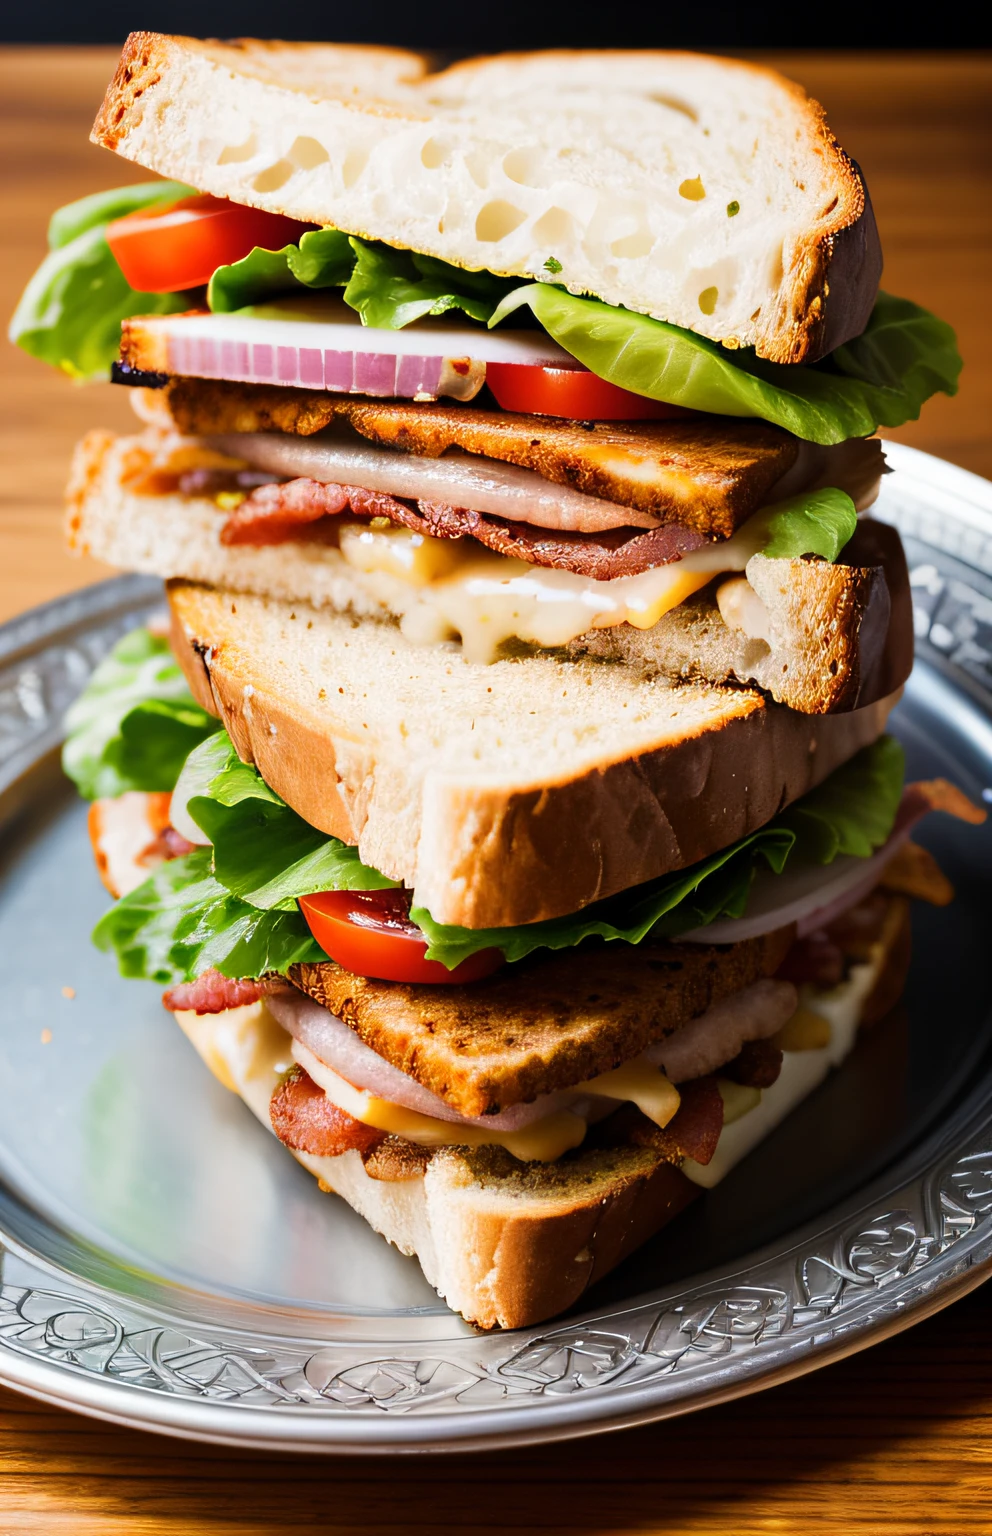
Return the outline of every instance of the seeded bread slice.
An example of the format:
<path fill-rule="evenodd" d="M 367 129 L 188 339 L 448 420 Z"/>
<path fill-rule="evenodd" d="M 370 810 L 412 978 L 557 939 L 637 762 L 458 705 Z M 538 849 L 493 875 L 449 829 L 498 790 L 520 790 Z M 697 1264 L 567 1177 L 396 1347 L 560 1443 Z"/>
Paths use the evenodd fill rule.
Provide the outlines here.
<path fill-rule="evenodd" d="M 756 829 L 883 732 L 893 697 L 848 714 L 806 717 L 742 689 L 670 685 L 622 663 L 608 666 L 588 658 L 530 657 L 479 667 L 440 647 L 413 647 L 394 626 L 179 581 L 168 584 L 176 652 L 198 699 L 223 718 L 238 751 L 311 824 L 358 846 L 364 861 L 408 884 L 438 921 L 476 928 L 517 924 L 573 912 L 602 897 L 690 864 Z"/>
<path fill-rule="evenodd" d="M 92 139 L 131 160 L 225 198 L 434 255 L 462 267 L 556 282 L 735 346 L 756 346 L 759 356 L 787 363 L 813 360 L 865 329 L 882 268 L 878 236 L 861 173 L 837 145 L 818 103 L 772 69 L 688 53 L 561 51 L 474 59 L 432 75 L 424 57 L 398 50 L 240 40 L 224 43 L 142 32 L 131 34 L 94 126 Z"/>

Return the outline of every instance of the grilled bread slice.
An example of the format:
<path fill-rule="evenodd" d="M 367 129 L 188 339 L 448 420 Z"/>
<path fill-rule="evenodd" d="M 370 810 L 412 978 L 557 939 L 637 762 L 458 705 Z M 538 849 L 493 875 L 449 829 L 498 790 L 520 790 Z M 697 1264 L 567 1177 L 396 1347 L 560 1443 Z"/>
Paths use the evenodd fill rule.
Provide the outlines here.
<path fill-rule="evenodd" d="M 477 928 L 506 926 L 560 915 L 699 859 L 757 828 L 883 732 L 893 696 L 851 713 L 809 717 L 769 703 L 757 691 L 669 684 L 628 665 L 540 655 L 480 667 L 441 647 L 412 647 L 393 625 L 357 621 L 348 615 L 177 581 L 169 585 L 176 652 L 197 698 L 222 717 L 243 760 L 255 762 L 268 784 L 313 825 L 358 846 L 363 860 L 413 888 L 437 921 Z"/>
<path fill-rule="evenodd" d="M 228 43 L 134 32 L 128 40 L 94 127 L 92 139 L 134 161 L 221 197 L 427 253 L 463 267 L 564 284 L 734 346 L 756 346 L 759 356 L 786 363 L 814 360 L 865 329 L 882 266 L 878 238 L 862 175 L 835 142 L 819 105 L 778 73 L 752 64 L 684 53 L 564 51 L 474 59 L 432 75 L 423 56 L 390 49 L 240 40 Z"/>
<path fill-rule="evenodd" d="M 294 984 L 347 1023 L 372 1050 L 466 1116 L 486 1115 L 608 1072 L 732 994 L 775 972 L 792 943 L 792 929 L 730 946 L 639 944 L 540 953 L 479 984 L 460 987 L 385 982 L 354 975 L 332 962 L 295 966 L 289 975 Z"/>

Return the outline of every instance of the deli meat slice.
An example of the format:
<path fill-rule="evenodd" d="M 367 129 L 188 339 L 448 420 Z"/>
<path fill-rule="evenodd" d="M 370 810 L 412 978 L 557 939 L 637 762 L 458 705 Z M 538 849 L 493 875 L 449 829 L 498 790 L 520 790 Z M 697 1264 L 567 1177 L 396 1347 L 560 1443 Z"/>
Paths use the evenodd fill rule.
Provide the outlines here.
<path fill-rule="evenodd" d="M 332 1103 L 321 1088 L 297 1064 L 277 1086 L 270 1102 L 270 1120 L 275 1134 L 289 1148 L 322 1157 L 336 1157 L 349 1150 L 369 1152 L 386 1139 L 386 1133 L 363 1123 Z"/>
<path fill-rule="evenodd" d="M 230 514 L 221 531 L 221 544 L 261 547 L 284 542 L 334 538 L 336 530 L 327 520 L 347 511 L 358 516 L 385 517 L 392 523 L 435 538 L 452 539 L 468 536 L 496 552 L 540 566 L 566 570 L 597 580 L 611 580 L 675 561 L 708 542 L 699 533 L 676 523 L 649 530 L 622 528 L 587 534 L 555 531 L 426 500 L 414 504 L 384 493 L 301 478 L 257 488 Z"/>
<path fill-rule="evenodd" d="M 290 989 L 281 976 L 252 980 L 239 980 L 225 977 L 215 970 L 208 970 L 191 982 L 170 987 L 163 995 L 163 1005 L 172 1012 L 191 1010 L 201 1015 L 218 1013 L 257 1002 L 262 998 Z"/>

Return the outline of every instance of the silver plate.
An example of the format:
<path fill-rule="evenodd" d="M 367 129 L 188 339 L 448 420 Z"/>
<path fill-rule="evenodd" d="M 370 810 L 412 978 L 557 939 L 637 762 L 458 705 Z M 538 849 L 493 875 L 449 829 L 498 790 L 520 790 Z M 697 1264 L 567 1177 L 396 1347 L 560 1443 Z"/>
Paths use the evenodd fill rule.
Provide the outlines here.
<path fill-rule="evenodd" d="M 418 1271 L 341 1203 L 327 1196 L 196 1062 L 150 986 L 120 980 L 87 936 L 106 900 L 92 870 L 81 807 L 60 779 L 56 760 L 62 712 L 114 638 L 162 604 L 160 586 L 125 576 L 36 610 L 0 629 L 0 943 L 5 961 L 4 1020 L 0 1033 L 0 1380 L 25 1392 L 105 1419 L 217 1443 L 301 1451 L 433 1451 L 552 1440 L 669 1416 L 767 1386 L 871 1343 L 950 1302 L 992 1270 L 992 1062 L 988 1061 L 982 934 L 988 908 L 992 835 L 935 819 L 926 835 L 960 888 L 954 908 L 919 915 L 908 1014 L 873 1039 L 729 1179 L 591 1294 L 584 1309 L 538 1329 L 480 1336 L 443 1308 Z M 892 445 L 880 513 L 905 533 L 912 571 L 920 657 L 897 723 L 916 773 L 946 773 L 979 798 L 992 781 L 992 484 L 911 449 Z"/>

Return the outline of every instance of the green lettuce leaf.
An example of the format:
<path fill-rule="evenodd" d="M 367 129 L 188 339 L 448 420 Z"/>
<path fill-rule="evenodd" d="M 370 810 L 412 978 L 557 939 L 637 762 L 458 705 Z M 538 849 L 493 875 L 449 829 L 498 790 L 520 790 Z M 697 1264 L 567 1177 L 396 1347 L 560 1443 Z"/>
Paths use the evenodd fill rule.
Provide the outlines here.
<path fill-rule="evenodd" d="M 82 694 L 65 714 L 67 735 L 62 758 L 63 768 L 85 799 L 119 795 L 129 790 L 172 791 L 190 751 L 217 728 L 217 721 L 194 702 L 166 639 L 141 628 L 126 635 L 96 668 Z"/>
<path fill-rule="evenodd" d="M 399 329 L 427 315 L 439 315 L 458 307 L 478 322 L 487 322 L 501 299 L 514 285 L 513 280 L 500 279 L 487 272 L 463 270 L 432 257 L 349 236 L 331 228 L 305 233 L 297 246 L 290 245 L 275 253 L 256 248 L 240 262 L 216 269 L 208 288 L 208 305 L 214 312 L 232 312 L 254 307 L 277 293 L 286 293 L 299 286 L 314 289 L 342 287 L 344 301 L 361 315 L 363 323 L 380 328 Z"/>
<path fill-rule="evenodd" d="M 119 354 L 121 321 L 135 314 L 168 314 L 191 307 L 187 294 L 144 294 L 130 288 L 105 240 L 106 225 L 113 219 L 143 207 L 172 202 L 191 193 L 192 189 L 175 182 L 150 182 L 92 195 L 57 211 L 49 226 L 50 252 L 28 283 L 9 326 L 9 338 L 30 354 L 80 379 L 104 376 Z"/>
<path fill-rule="evenodd" d="M 192 754 L 188 768 L 191 779 L 206 784 L 203 793 L 189 797 L 187 811 L 214 846 L 214 875 L 227 890 L 258 909 L 295 911 L 297 898 L 320 890 L 375 889 L 391 887 L 397 883 L 361 863 L 357 849 L 317 830 L 291 809 L 265 784 L 255 768 L 240 761 L 226 732 L 219 731 Z"/>
<path fill-rule="evenodd" d="M 241 901 L 212 876 L 210 849 L 202 849 L 159 865 L 142 885 L 118 901 L 100 920 L 93 932 L 93 942 L 103 951 L 115 951 L 122 976 L 151 980 L 163 985 L 192 980 L 212 968 L 231 978 L 255 978 L 272 971 L 284 974 L 295 962 L 327 960 L 298 911 L 266 911 Z"/>
<path fill-rule="evenodd" d="M 290 291 L 296 286 L 317 289 L 347 285 L 355 264 L 355 254 L 348 236 L 334 228 L 305 232 L 298 245 L 288 245 L 275 252 L 256 247 L 240 261 L 217 268 L 208 284 L 207 301 L 211 311 L 222 313 L 232 312 L 264 300 L 271 295 Z"/>
<path fill-rule="evenodd" d="M 844 492 L 833 487 L 814 492 L 806 492 L 768 507 L 762 515 L 766 522 L 768 538 L 761 551 L 767 558 L 794 558 L 813 554 L 833 563 L 857 529 L 857 513 L 853 500 Z"/>
<path fill-rule="evenodd" d="M 923 402 L 936 391 L 955 394 L 961 365 L 952 328 L 910 301 L 880 293 L 864 334 L 815 365 L 780 365 L 761 360 L 749 349 L 730 351 L 690 331 L 543 283 L 517 288 L 504 299 L 488 322 L 493 326 L 526 305 L 554 339 L 600 377 L 644 396 L 716 414 L 763 418 L 807 440 L 826 445 L 869 435 L 879 426 L 895 427 L 918 417 Z"/>
<path fill-rule="evenodd" d="M 457 307 L 478 322 L 488 322 L 500 301 L 513 285 L 513 281 L 499 278 L 487 272 L 466 270 L 419 253 L 398 250 L 386 245 L 351 239 L 356 257 L 355 269 L 343 294 L 346 303 L 359 312 L 365 325 L 396 330 L 428 315 L 437 316 Z"/>

